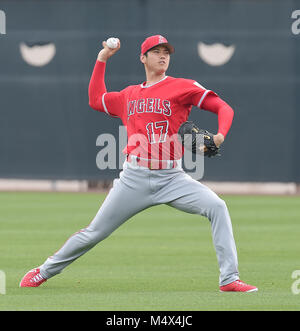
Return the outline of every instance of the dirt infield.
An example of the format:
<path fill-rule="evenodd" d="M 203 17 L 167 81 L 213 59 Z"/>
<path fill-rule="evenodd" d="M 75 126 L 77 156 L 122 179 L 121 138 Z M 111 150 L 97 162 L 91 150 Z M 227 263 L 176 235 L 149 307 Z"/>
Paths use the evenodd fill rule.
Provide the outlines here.
<path fill-rule="evenodd" d="M 48 191 L 61 192 L 106 192 L 112 187 L 112 181 L 88 181 L 80 180 L 82 181 L 72 180 L 36 180 L 14 179 L 0 179 L 0 191 L 43 191 L 50 192 Z M 202 183 L 206 185 L 218 194 L 246 194 L 279 195 L 296 195 L 300 194 L 300 184 L 294 183 L 259 182 L 217 182 L 203 181 Z"/>

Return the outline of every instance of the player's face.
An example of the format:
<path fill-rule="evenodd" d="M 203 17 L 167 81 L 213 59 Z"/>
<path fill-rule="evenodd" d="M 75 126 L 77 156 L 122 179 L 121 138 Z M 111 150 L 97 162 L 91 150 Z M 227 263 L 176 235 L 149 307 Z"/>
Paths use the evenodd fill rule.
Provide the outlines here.
<path fill-rule="evenodd" d="M 160 74 L 166 72 L 168 68 L 170 60 L 170 54 L 168 48 L 164 46 L 158 46 L 148 51 L 147 56 L 143 55 L 141 58 L 142 63 L 144 63 L 147 70 L 156 72 L 156 73 Z"/>

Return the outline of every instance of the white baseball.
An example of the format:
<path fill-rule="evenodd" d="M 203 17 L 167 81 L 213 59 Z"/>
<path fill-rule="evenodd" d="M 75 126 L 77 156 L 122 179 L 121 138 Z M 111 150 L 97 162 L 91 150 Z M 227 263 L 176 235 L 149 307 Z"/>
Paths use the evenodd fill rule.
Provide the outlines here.
<path fill-rule="evenodd" d="M 110 37 L 112 38 L 107 39 L 106 43 L 109 48 L 113 49 L 118 47 L 118 44 L 119 40 L 120 39 L 116 38 Z"/>

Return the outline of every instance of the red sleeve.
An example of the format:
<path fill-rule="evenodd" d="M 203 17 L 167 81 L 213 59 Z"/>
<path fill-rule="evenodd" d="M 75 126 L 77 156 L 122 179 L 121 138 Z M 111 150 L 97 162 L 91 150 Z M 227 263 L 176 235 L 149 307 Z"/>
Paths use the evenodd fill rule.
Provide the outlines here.
<path fill-rule="evenodd" d="M 218 133 L 219 133 L 223 134 L 225 138 L 231 126 L 234 114 L 234 112 L 232 108 L 224 101 L 219 97 L 215 95 L 209 94 L 205 99 L 202 104 L 201 108 L 208 111 L 212 112 L 218 115 Z"/>
<path fill-rule="evenodd" d="M 119 92 L 114 92 L 104 93 L 102 98 L 102 102 L 104 109 L 105 112 L 109 115 L 114 117 L 118 117 L 122 119 L 123 119 L 125 101 L 124 100 L 124 95 L 123 91 Z"/>
<path fill-rule="evenodd" d="M 202 106 L 203 102 L 207 95 L 211 94 L 212 95 L 217 95 L 212 91 L 207 89 L 197 82 L 192 80 L 185 79 L 180 81 L 180 94 L 178 99 L 180 104 L 197 106 L 198 108 L 202 108 Z"/>
<path fill-rule="evenodd" d="M 106 63 L 97 60 L 90 80 L 88 93 L 89 91 L 89 103 L 90 107 L 96 110 L 100 111 L 104 111 L 104 109 L 102 103 L 102 97 L 105 92 L 106 94 L 106 89 L 104 77 L 105 75 L 105 71 Z"/>
<path fill-rule="evenodd" d="M 111 116 L 116 117 L 122 117 L 124 106 L 123 104 L 124 102 L 123 92 L 107 92 L 105 84 L 105 73 L 106 63 L 97 60 L 92 74 L 89 86 L 89 103 L 90 107 L 98 111 L 104 112 Z"/>

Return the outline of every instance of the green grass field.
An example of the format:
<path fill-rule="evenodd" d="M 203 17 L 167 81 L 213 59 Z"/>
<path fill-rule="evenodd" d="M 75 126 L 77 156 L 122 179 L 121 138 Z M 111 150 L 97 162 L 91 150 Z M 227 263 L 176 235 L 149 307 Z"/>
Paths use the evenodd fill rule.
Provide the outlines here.
<path fill-rule="evenodd" d="M 291 276 L 293 271 L 300 269 L 299 257 L 300 247 L 300 198 L 296 196 L 291 197 L 267 196 L 223 196 L 230 210 L 239 257 L 239 267 L 241 279 L 259 287 L 259 292 L 246 294 L 240 293 L 220 293 L 218 287 L 219 272 L 215 252 L 212 242 L 209 222 L 204 218 L 194 215 L 187 214 L 164 205 L 151 208 L 137 215 L 115 231 L 112 235 L 65 269 L 63 273 L 53 278 L 38 288 L 18 288 L 19 281 L 28 270 L 41 264 L 60 247 L 70 235 L 89 224 L 106 195 L 91 193 L 84 194 L 46 193 L 0 193 L 0 247 L 1 251 L 0 268 L 6 275 L 6 294 L 0 294 L 0 310 L 94 310 L 117 311 L 147 311 L 258 310 L 300 310 L 300 295 L 293 294 L 291 288 L 294 281 Z"/>

